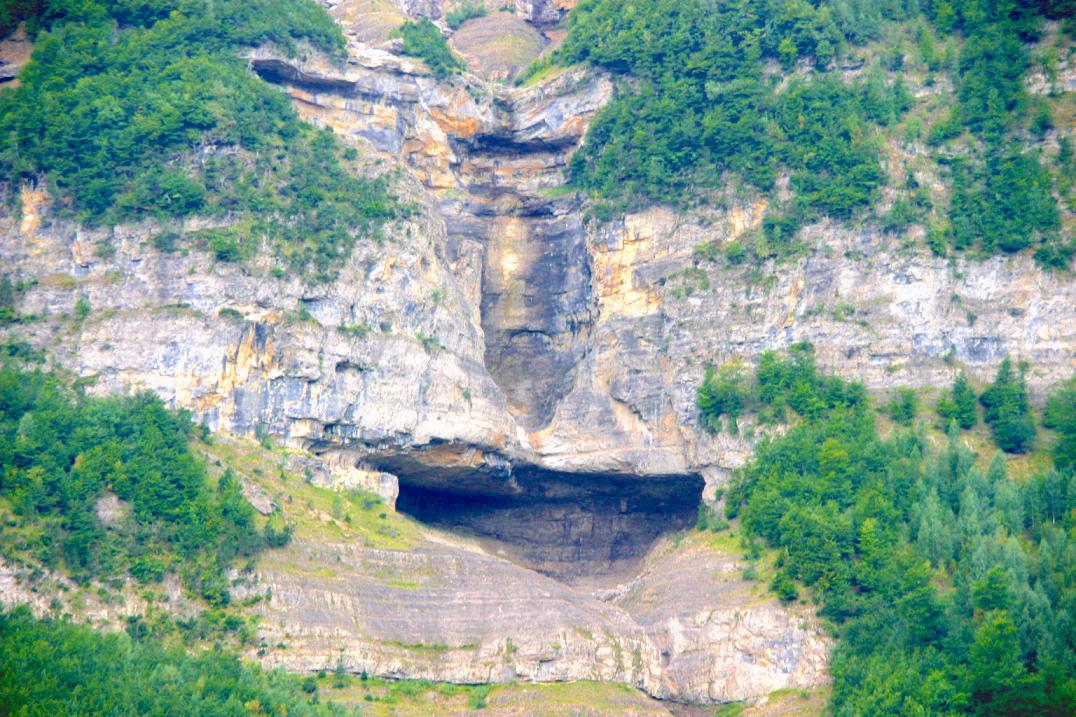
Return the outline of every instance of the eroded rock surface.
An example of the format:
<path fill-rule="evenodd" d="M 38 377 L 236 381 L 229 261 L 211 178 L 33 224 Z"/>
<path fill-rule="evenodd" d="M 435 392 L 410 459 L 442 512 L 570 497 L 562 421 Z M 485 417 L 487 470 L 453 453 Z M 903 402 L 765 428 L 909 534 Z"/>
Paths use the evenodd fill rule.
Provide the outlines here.
<path fill-rule="evenodd" d="M 55 216 L 42 190 L 25 188 L 20 215 L 0 218 L 0 256 L 11 279 L 31 282 L 15 308 L 42 320 L 2 329 L 4 335 L 50 350 L 54 362 L 93 379 L 98 393 L 149 388 L 219 431 L 248 435 L 263 431 L 277 441 L 321 455 L 319 482 L 373 490 L 389 501 L 417 490 L 503 502 L 456 521 L 482 536 L 499 538 L 520 565 L 465 541 L 431 537 L 409 550 L 384 550 L 345 542 L 298 540 L 286 558 L 260 567 L 261 583 L 272 590 L 265 630 L 290 646 L 266 658 L 298 669 L 332 667 L 340 657 L 355 671 L 456 681 L 597 679 L 629 682 L 663 698 L 711 703 L 824 682 L 828 645 L 810 619 L 759 596 L 736 577 L 735 559 L 702 548 L 646 561 L 638 578 L 595 595 L 527 569 L 578 578 L 581 563 L 598 572 L 623 569 L 622 554 L 636 562 L 659 532 L 683 526 L 683 515 L 655 530 L 657 511 L 619 506 L 619 499 L 645 495 L 660 480 L 713 491 L 750 452 L 743 439 L 698 430 L 694 394 L 706 367 L 808 339 L 816 344 L 822 365 L 874 388 L 947 385 L 961 368 L 985 380 L 1005 354 L 1031 362 L 1030 385 L 1036 392 L 1076 371 L 1076 286 L 1067 275 L 1042 273 L 1026 257 L 940 260 L 869 231 L 822 224 L 807 229 L 809 252 L 780 266 L 738 267 L 701 259 L 696 246 L 724 246 L 758 227 L 767 207 L 745 199 L 689 215 L 658 208 L 603 225 L 583 222 L 584 200 L 564 188 L 564 170 L 589 121 L 614 91 L 608 76 L 588 69 L 569 69 L 531 88 L 509 88 L 466 75 L 441 82 L 382 42 L 408 16 L 443 17 L 440 0 L 388 2 L 328 2 L 351 37 L 350 60 L 340 67 L 322 58 L 287 59 L 266 50 L 251 54 L 251 67 L 290 95 L 302 116 L 362 148 L 372 166 L 405 168 L 397 190 L 421 211 L 389 231 L 386 242 L 361 244 L 329 285 L 276 275 L 268 251 L 245 265 L 217 263 L 199 250 L 165 253 L 153 248 L 154 224 L 91 230 Z M 568 477 L 581 492 L 561 508 L 529 500 L 527 476 L 543 470 Z M 534 22 L 553 22 L 566 4 L 516 1 L 517 14 Z M 622 495 L 600 506 L 597 476 L 623 485 Z M 82 322 L 73 315 L 79 297 L 93 309 Z M 603 553 L 579 552 L 597 534 Z"/>

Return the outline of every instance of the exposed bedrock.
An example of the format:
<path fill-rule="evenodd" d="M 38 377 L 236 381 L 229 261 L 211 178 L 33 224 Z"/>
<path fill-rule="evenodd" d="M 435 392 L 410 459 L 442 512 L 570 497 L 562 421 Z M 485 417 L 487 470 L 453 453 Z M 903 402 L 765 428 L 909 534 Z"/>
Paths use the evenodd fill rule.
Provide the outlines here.
<path fill-rule="evenodd" d="M 700 264 L 694 249 L 711 242 L 719 247 L 758 229 L 766 210 L 765 201 L 733 201 L 728 208 L 680 213 L 657 207 L 602 226 L 582 223 L 582 200 L 563 190 L 565 166 L 591 118 L 613 91 L 607 76 L 577 67 L 531 88 L 509 89 L 465 76 L 437 84 L 409 61 L 357 44 L 345 69 L 310 61 L 293 63 L 298 82 L 276 73 L 304 116 L 401 158 L 426 191 L 435 217 L 443 223 L 444 252 L 449 272 L 465 266 L 481 334 L 483 368 L 500 390 L 521 442 L 514 455 L 531 465 L 559 471 L 635 475 L 688 475 L 738 466 L 750 450 L 742 440 L 698 431 L 694 393 L 707 364 L 743 359 L 805 339 L 816 343 L 822 365 L 877 388 L 946 385 L 962 369 L 986 380 L 1005 354 L 1031 362 L 1030 385 L 1037 392 L 1076 370 L 1076 288 L 1066 277 L 1042 272 L 1026 257 L 952 261 L 903 250 L 883 233 L 823 223 L 807 228 L 805 239 L 815 249 L 797 261 L 766 268 Z"/>
<path fill-rule="evenodd" d="M 818 224 L 804 230 L 805 254 L 781 265 L 734 266 L 701 262 L 695 247 L 726 244 L 760 228 L 765 202 L 731 198 L 727 207 L 680 212 L 656 207 L 601 226 L 582 221 L 585 201 L 564 189 L 564 170 L 589 121 L 613 93 L 607 75 L 576 67 L 528 88 L 505 88 L 468 75 L 438 82 L 416 62 L 367 43 L 356 30 L 347 63 L 285 59 L 265 49 L 250 56 L 252 68 L 287 91 L 301 115 L 359 147 L 371 173 L 402 169 L 396 191 L 419 210 L 389 230 L 383 242 L 361 242 L 329 284 L 279 274 L 269 248 L 243 264 L 222 263 L 190 246 L 174 254 L 156 250 L 152 240 L 162 230 L 189 232 L 211 226 L 206 220 L 93 229 L 53 215 L 46 192 L 26 187 L 20 213 L 0 216 L 2 271 L 25 287 L 14 309 L 38 320 L 0 328 L 0 335 L 50 350 L 55 363 L 90 379 L 88 389 L 102 393 L 148 388 L 222 433 L 268 432 L 276 442 L 320 455 L 332 485 L 375 489 L 391 502 L 400 479 L 400 508 L 424 520 L 471 534 L 512 560 L 440 534 L 413 550 L 379 551 L 358 544 L 299 543 L 276 564 L 261 565 L 261 579 L 272 591 L 265 630 L 290 647 L 266 658 L 301 670 L 332 667 L 342 654 L 349 668 L 378 674 L 478 682 L 506 679 L 602 679 L 636 684 L 661 697 L 706 702 L 761 696 L 774 689 L 823 683 L 828 644 L 810 620 L 753 591 L 759 586 L 738 579 L 742 566 L 694 533 L 687 551 L 662 551 L 661 534 L 687 524 L 704 478 L 710 491 L 751 453 L 747 440 L 699 431 L 695 398 L 705 367 L 812 340 L 824 368 L 864 381 L 870 390 L 949 384 L 960 369 L 987 380 L 1005 354 L 1030 362 L 1029 384 L 1035 394 L 1076 371 L 1076 284 L 1066 275 L 1041 272 L 1027 256 L 939 259 L 870 229 Z M 578 587 L 593 575 L 617 576 L 630 566 L 637 577 L 597 597 Z M 393 9 L 346 0 L 334 4 L 337 18 L 369 18 Z M 441 16 L 442 2 L 401 3 L 407 12 Z M 84 321 L 73 318 L 80 297 L 93 308 Z M 542 14 L 560 3 L 516 2 Z M 450 648 L 408 648 L 419 641 Z"/>

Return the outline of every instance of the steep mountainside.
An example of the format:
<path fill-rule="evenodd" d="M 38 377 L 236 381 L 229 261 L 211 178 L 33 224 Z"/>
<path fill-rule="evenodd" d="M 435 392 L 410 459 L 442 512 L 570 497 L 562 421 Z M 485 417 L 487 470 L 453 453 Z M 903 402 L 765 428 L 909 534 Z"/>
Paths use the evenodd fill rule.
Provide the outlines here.
<path fill-rule="evenodd" d="M 761 251 L 774 211 L 791 211 L 794 180 L 784 168 L 769 193 L 728 180 L 702 199 L 611 203 L 581 187 L 572 159 L 590 140 L 587 131 L 634 83 L 614 64 L 540 64 L 525 82 L 508 83 L 562 42 L 573 1 L 519 0 L 451 27 L 464 5 L 436 0 L 324 0 L 346 37 L 346 53 L 300 38 L 297 51 L 273 36 L 234 39 L 246 79 L 286 95 L 299 119 L 332 132 L 334 153 L 322 166 L 361 176 L 362 185 L 333 180 L 325 203 L 364 193 L 363 233 L 340 233 L 301 200 L 320 187 L 257 157 L 285 157 L 284 145 L 233 146 L 217 137 L 177 150 L 175 162 L 202 168 L 239 156 L 236 185 L 261 176 L 234 205 L 93 220 L 47 181 L 13 183 L 0 225 L 0 254 L 11 295 L 0 333 L 7 355 L 41 352 L 48 366 L 72 371 L 95 395 L 149 389 L 222 436 L 207 454 L 233 466 L 296 521 L 304 514 L 279 497 L 309 482 L 378 493 L 402 537 L 365 539 L 326 510 L 287 547 L 260 559 L 251 593 L 272 595 L 258 606 L 263 662 L 311 672 L 342 663 L 350 673 L 463 682 L 598 680 L 629 683 L 660 699 L 705 703 L 759 698 L 776 689 L 823 685 L 830 640 L 807 608 L 787 608 L 740 579 L 737 549 L 697 535 L 682 541 L 667 535 L 694 524 L 700 496 L 712 500 L 764 432 L 710 433 L 699 422 L 696 392 L 708 366 L 755 361 L 764 351 L 810 341 L 821 365 L 881 394 L 901 386 L 947 387 L 962 370 L 985 382 L 1005 356 L 1029 362 L 1028 384 L 1036 397 L 1076 371 L 1076 286 L 1069 267 L 1045 268 L 1032 249 L 989 255 L 928 250 L 926 219 L 893 228 L 870 217 L 805 216 L 794 252 Z M 1040 140 L 1052 158 L 1071 137 L 1071 98 L 1076 72 L 1064 34 L 1053 21 L 1041 45 L 1063 53 L 1021 82 L 1063 114 Z M 920 136 L 878 141 L 887 176 L 916 179 L 939 203 L 951 193 Z M 393 31 L 421 17 L 436 21 L 470 69 L 439 78 Z M 953 88 L 907 71 L 912 114 L 929 112 Z M 835 63 L 833 73 L 856 82 L 880 53 L 876 43 Z M 320 242 L 340 255 L 326 267 L 313 260 L 302 221 L 318 222 Z M 1071 207 L 1062 195 L 1057 242 L 1071 242 Z M 891 209 L 913 190 L 881 188 L 879 205 Z M 273 194 L 274 224 L 259 224 L 260 194 Z M 766 68 L 775 77 L 813 74 L 794 62 Z M 9 568 L 3 594 L 31 599 Z M 279 446 L 264 456 L 245 439 L 256 436 Z"/>

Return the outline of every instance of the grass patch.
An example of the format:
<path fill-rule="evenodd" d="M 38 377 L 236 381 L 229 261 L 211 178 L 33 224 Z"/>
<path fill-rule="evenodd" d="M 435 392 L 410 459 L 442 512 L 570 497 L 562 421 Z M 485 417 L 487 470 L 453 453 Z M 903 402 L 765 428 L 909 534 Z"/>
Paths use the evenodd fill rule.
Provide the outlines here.
<path fill-rule="evenodd" d="M 248 477 L 279 504 L 287 522 L 295 526 L 295 537 L 315 542 L 345 542 L 359 540 L 369 547 L 392 550 L 409 550 L 420 541 L 420 529 L 415 522 L 391 509 L 377 496 L 367 491 L 356 490 L 341 492 L 309 483 L 306 477 L 289 469 L 287 458 L 296 452 L 283 448 L 266 449 L 250 439 L 216 435 L 211 443 L 199 442 L 198 449 L 209 457 L 211 465 L 216 461 Z"/>

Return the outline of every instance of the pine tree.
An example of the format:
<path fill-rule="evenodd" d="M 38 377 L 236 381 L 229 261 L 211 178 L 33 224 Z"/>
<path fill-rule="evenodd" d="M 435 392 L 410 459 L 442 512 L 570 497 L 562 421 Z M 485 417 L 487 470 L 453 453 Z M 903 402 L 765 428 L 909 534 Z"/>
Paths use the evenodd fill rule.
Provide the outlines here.
<path fill-rule="evenodd" d="M 984 409 L 984 419 L 991 427 L 995 442 L 1003 451 L 1010 453 L 1025 453 L 1030 450 L 1035 438 L 1035 428 L 1029 414 L 1030 410 L 1027 395 L 1025 369 L 1021 367 L 1018 375 L 1014 370 L 1010 359 L 1006 358 L 1000 364 L 994 381 L 978 398 Z"/>
<path fill-rule="evenodd" d="M 1048 398 L 1043 419 L 1043 425 L 1058 432 L 1058 438 L 1053 448 L 1053 452 L 1056 468 L 1061 471 L 1076 469 L 1076 376 L 1068 381 Z"/>
<path fill-rule="evenodd" d="M 1006 613 L 1000 611 L 987 614 L 983 623 L 976 632 L 971 652 L 971 675 L 976 714 L 986 716 L 1003 716 L 1035 713 L 1030 711 L 1033 692 L 1031 682 L 1021 660 L 1019 640 L 1014 624 Z"/>
<path fill-rule="evenodd" d="M 961 428 L 967 430 L 972 428 L 978 423 L 978 415 L 976 395 L 965 374 L 961 373 L 954 383 L 952 390 L 952 399 L 956 409 L 955 418 Z"/>
<path fill-rule="evenodd" d="M 1024 528 L 1024 515 L 1023 500 L 1017 487 L 1011 482 L 1006 480 L 998 484 L 996 491 L 995 504 L 1002 523 L 1010 534 L 1020 534 Z"/>
<path fill-rule="evenodd" d="M 965 374 L 961 373 L 955 381 L 949 393 L 941 398 L 937 403 L 936 411 L 946 424 L 954 420 L 960 428 L 966 430 L 973 428 L 978 421 L 977 397 Z"/>

